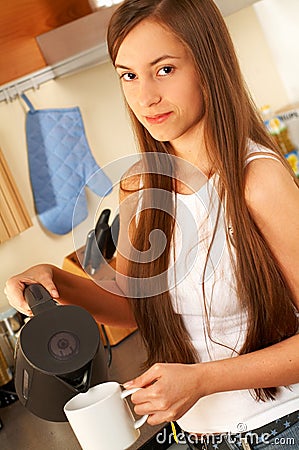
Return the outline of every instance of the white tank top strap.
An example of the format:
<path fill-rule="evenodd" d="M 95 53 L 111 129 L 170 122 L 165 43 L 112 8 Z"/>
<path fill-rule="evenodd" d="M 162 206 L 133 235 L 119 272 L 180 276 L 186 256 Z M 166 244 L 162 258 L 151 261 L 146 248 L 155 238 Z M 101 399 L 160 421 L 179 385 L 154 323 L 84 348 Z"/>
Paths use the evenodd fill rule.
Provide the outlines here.
<path fill-rule="evenodd" d="M 249 152 L 247 157 L 245 161 L 245 166 L 246 166 L 252 161 L 259 159 L 270 159 L 278 161 L 280 161 L 279 157 L 276 152 L 270 149 L 268 149 L 264 147 L 255 147 Z"/>

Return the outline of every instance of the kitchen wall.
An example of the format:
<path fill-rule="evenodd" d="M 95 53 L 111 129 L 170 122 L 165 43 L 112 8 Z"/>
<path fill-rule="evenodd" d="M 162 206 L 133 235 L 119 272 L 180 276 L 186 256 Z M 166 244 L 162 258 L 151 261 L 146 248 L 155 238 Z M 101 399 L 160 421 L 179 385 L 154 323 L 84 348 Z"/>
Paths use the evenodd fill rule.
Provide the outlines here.
<path fill-rule="evenodd" d="M 284 84 L 290 102 L 295 103 L 299 102 L 299 84 L 298 80 L 299 66 L 299 29 L 298 25 L 299 11 L 299 4 L 298 0 L 266 0 L 262 0 L 254 5 L 254 9 L 257 14 L 268 44 L 274 57 L 277 70 Z"/>
<path fill-rule="evenodd" d="M 226 22 L 232 36 L 239 59 L 242 72 L 249 89 L 256 103 L 259 107 L 270 103 L 274 111 L 275 110 L 289 103 L 287 95 L 286 89 L 276 67 L 275 56 L 272 52 L 265 37 L 264 31 L 257 17 L 254 7 L 260 6 L 258 5 L 264 1 L 260 1 L 253 7 L 246 8 L 226 18 Z"/>
<path fill-rule="evenodd" d="M 110 63 L 107 63 L 70 76 L 46 83 L 36 90 L 27 93 L 36 108 L 48 108 L 80 106 L 90 147 L 99 165 L 109 170 L 109 163 L 135 151 L 134 139 L 130 130 L 127 115 L 124 108 L 118 82 Z M 84 237 L 93 224 L 97 204 L 99 199 L 88 191 L 88 197 L 90 214 L 87 220 L 75 229 L 75 243 L 73 233 L 63 236 L 53 235 L 41 227 L 35 215 L 28 170 L 26 145 L 24 132 L 25 108 L 20 99 L 10 103 L 0 103 L 0 145 L 17 183 L 33 221 L 33 227 L 0 246 L 0 310 L 8 306 L 3 290 L 6 279 L 31 265 L 41 262 L 50 262 L 61 266 L 65 256 L 84 244 Z M 276 68 L 274 59 L 258 19 L 253 8 L 249 7 L 227 18 L 227 23 L 233 37 L 245 79 L 255 100 L 259 106 L 269 102 L 276 109 L 288 103 L 287 92 Z M 111 195 L 102 202 L 100 208 L 111 206 L 114 212 L 117 207 L 117 185 Z"/>
<path fill-rule="evenodd" d="M 63 236 L 54 235 L 40 225 L 35 214 L 27 161 L 27 153 L 24 128 L 26 108 L 22 100 L 16 100 L 10 103 L 0 102 L 0 145 L 2 149 L 33 222 L 33 226 L 19 235 L 0 245 L 0 308 L 7 304 L 3 289 L 6 279 L 13 274 L 23 270 L 29 266 L 41 262 L 50 262 L 61 266 L 64 257 L 85 243 L 85 237 L 88 231 L 93 227 L 98 202 L 102 200 L 86 188 L 89 205 L 89 217 L 75 229 L 75 235 L 69 233 Z M 79 106 L 81 111 L 90 148 L 97 162 L 104 170 L 107 164 L 135 151 L 134 139 L 130 129 L 126 111 L 123 105 L 118 79 L 111 65 L 107 63 L 70 76 L 43 84 L 36 91 L 31 90 L 26 93 L 36 108 L 49 108 Z M 101 204 L 100 208 L 111 207 L 114 213 L 117 207 L 117 185 L 112 192 Z M 110 167 L 105 171 L 110 174 Z"/>

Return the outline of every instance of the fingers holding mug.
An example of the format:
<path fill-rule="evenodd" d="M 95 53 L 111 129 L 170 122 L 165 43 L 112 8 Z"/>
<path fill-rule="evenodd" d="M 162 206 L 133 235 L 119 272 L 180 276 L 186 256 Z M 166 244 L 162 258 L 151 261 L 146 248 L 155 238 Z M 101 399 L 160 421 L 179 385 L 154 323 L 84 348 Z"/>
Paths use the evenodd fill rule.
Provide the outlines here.
<path fill-rule="evenodd" d="M 129 396 L 130 396 L 138 391 L 143 388 L 133 388 L 131 389 L 122 391 L 121 396 L 122 399 L 124 399 Z M 137 429 L 141 427 L 147 420 L 149 416 L 150 415 L 146 414 L 139 419 L 134 422 L 134 426 L 136 430 Z"/>

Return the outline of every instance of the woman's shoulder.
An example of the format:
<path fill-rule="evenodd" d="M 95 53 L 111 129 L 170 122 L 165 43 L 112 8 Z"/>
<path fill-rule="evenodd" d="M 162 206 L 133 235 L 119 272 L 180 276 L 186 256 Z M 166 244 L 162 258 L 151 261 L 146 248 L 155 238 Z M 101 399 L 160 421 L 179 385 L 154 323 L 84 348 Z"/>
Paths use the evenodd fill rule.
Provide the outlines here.
<path fill-rule="evenodd" d="M 247 165 L 245 175 L 245 197 L 247 205 L 251 211 L 267 211 L 269 207 L 274 201 L 277 205 L 287 202 L 292 195 L 298 196 L 298 184 L 291 170 L 279 155 L 273 152 L 275 156 L 271 157 L 266 157 L 269 153 L 265 152 L 259 153 L 260 157 L 255 157 L 251 159 Z"/>

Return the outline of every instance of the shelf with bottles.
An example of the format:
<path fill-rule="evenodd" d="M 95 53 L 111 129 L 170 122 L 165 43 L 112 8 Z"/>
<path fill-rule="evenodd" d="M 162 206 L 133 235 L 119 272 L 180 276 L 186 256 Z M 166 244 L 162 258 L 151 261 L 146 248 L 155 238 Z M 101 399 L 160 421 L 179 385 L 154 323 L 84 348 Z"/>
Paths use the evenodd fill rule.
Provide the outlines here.
<path fill-rule="evenodd" d="M 261 110 L 264 122 L 266 126 L 270 133 L 276 141 L 285 157 L 288 161 L 290 165 L 298 178 L 299 176 L 299 153 L 298 149 L 290 137 L 288 128 L 281 116 L 273 113 L 269 105 L 266 105 L 261 108 Z"/>

